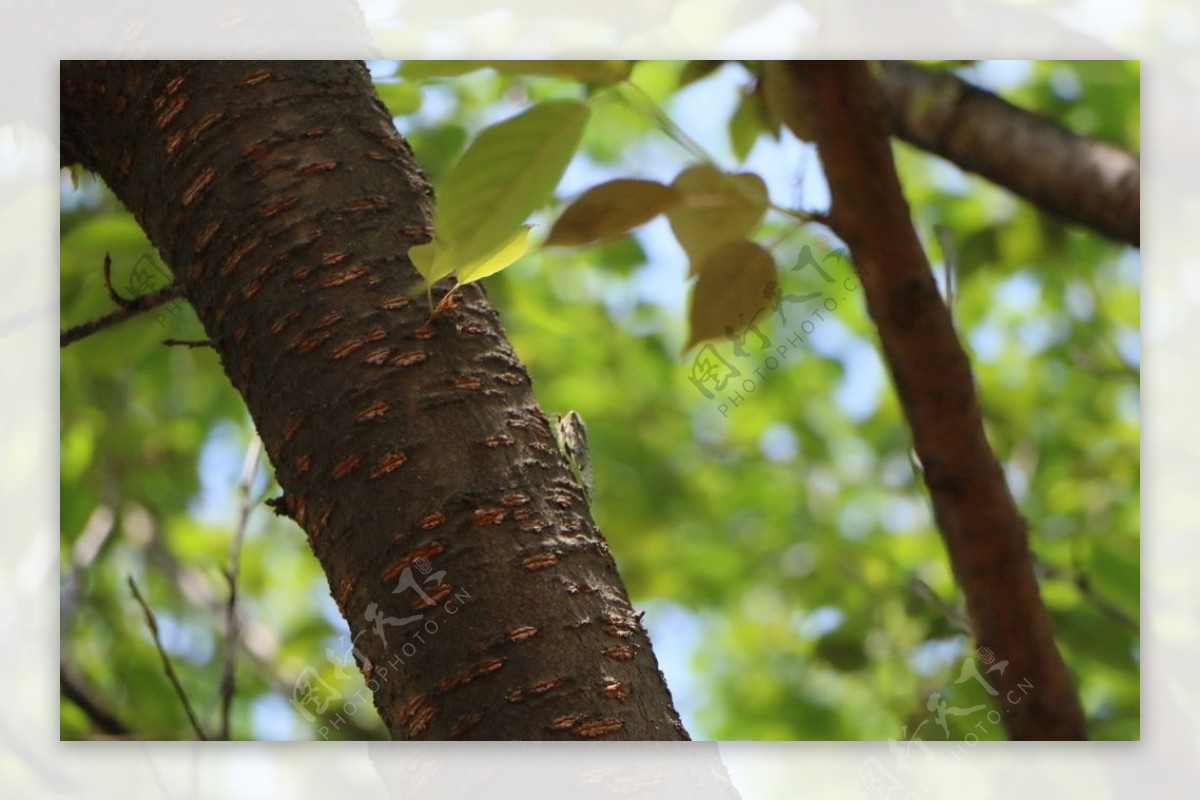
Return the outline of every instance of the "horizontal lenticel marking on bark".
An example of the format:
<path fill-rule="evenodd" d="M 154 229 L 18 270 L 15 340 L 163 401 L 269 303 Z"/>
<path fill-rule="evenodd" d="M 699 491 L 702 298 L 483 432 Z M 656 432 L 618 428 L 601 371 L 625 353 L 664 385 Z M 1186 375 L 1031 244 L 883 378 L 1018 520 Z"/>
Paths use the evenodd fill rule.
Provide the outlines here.
<path fill-rule="evenodd" d="M 181 205 L 185 207 L 188 206 L 196 200 L 207 186 L 211 183 L 216 174 L 216 168 L 210 167 L 202 171 L 185 189 L 181 197 Z"/>
<path fill-rule="evenodd" d="M 356 413 L 355 418 L 360 422 L 368 422 L 382 417 L 388 409 L 389 405 L 385 400 L 380 399 L 373 402 L 368 406 Z"/>
<path fill-rule="evenodd" d="M 353 471 L 363 459 L 363 454 L 355 454 L 344 458 L 338 462 L 331 473 L 332 479 L 336 481 L 344 477 Z"/>
<path fill-rule="evenodd" d="M 384 364 L 393 350 L 389 347 L 383 347 L 375 348 L 368 352 L 364 360 L 365 363 L 378 366 Z"/>
<path fill-rule="evenodd" d="M 351 354 L 366 344 L 366 339 L 361 337 L 348 340 L 334 347 L 330 352 L 331 357 L 335 360 L 341 359 Z"/>
<path fill-rule="evenodd" d="M 269 218 L 277 214 L 282 211 L 292 207 L 299 202 L 299 198 L 294 196 L 280 198 L 266 203 L 259 207 L 258 212 L 259 216 L 263 218 Z"/>
<path fill-rule="evenodd" d="M 155 123 L 159 129 L 163 129 L 182 112 L 189 100 L 189 96 L 185 94 L 181 94 L 171 98 L 170 102 L 165 104 L 165 106 L 156 118 Z"/>
<path fill-rule="evenodd" d="M 404 452 L 397 451 L 384 454 L 370 471 L 368 475 L 370 479 L 376 479 L 393 471 L 399 468 L 407 461 L 407 457 Z"/>
<path fill-rule="evenodd" d="M 505 519 L 506 515 L 505 510 L 498 508 L 483 508 L 475 511 L 473 518 L 473 525 L 480 527 L 497 525 Z"/>
<path fill-rule="evenodd" d="M 187 138 L 194 143 L 209 129 L 225 118 L 225 112 L 220 110 L 212 111 L 203 116 L 187 133 Z"/>

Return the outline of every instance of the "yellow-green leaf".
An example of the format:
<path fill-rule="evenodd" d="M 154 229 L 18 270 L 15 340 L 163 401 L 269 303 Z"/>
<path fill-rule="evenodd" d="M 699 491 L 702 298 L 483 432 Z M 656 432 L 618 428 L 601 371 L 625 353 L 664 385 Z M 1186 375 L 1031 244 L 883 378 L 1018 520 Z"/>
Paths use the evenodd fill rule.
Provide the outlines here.
<path fill-rule="evenodd" d="M 529 215 L 547 202 L 577 148 L 589 115 L 588 106 L 576 100 L 556 100 L 542 103 L 482 131 L 453 168 L 439 190 L 434 222 L 438 239 L 447 247 L 453 249 L 461 263 L 472 263 L 497 252 L 506 245 Z"/>
<path fill-rule="evenodd" d="M 515 234 L 497 250 L 468 262 L 463 260 L 460 251 L 436 239 L 409 249 L 408 255 L 414 266 L 424 279 L 426 286 L 431 285 L 452 272 L 457 273 L 458 284 L 467 284 L 496 273 L 513 263 L 528 250 L 528 235 L 533 226 L 527 223 L 521 226 Z"/>
<path fill-rule="evenodd" d="M 802 141 L 814 141 L 815 135 L 813 130 L 812 107 L 808 93 L 799 79 L 788 65 L 778 61 L 768 61 L 764 63 L 762 76 L 764 97 L 768 112 L 785 125 Z"/>
<path fill-rule="evenodd" d="M 777 280 L 776 266 L 770 253 L 760 245 L 745 239 L 726 243 L 709 254 L 703 265 L 693 293 L 689 317 L 690 331 L 685 350 L 702 341 L 731 335 L 760 320 L 768 309 L 771 301 L 770 283 Z"/>
<path fill-rule="evenodd" d="M 413 79 L 423 79 L 433 77 L 453 77 L 488 67 L 504 74 L 517 75 L 543 75 L 570 78 L 589 83 L 616 83 L 629 77 L 633 63 L 625 60 L 544 60 L 540 61 L 518 60 L 420 60 L 403 62 L 399 71 L 401 75 Z"/>
<path fill-rule="evenodd" d="M 668 210 L 679 201 L 680 195 L 675 189 L 654 181 L 637 179 L 616 179 L 595 186 L 585 192 L 566 209 L 554 224 L 546 240 L 547 245 L 579 246 L 594 243 L 621 235 Z"/>
<path fill-rule="evenodd" d="M 681 201 L 666 212 L 673 232 L 689 258 L 691 276 L 698 273 L 708 254 L 716 248 L 730 241 L 743 239 L 752 231 L 764 214 L 768 204 L 767 190 L 762 178 L 752 173 L 726 174 L 709 165 L 698 165 L 687 168 L 676 177 L 671 186 L 681 195 Z"/>
<path fill-rule="evenodd" d="M 743 93 L 736 109 L 729 119 L 728 128 L 732 148 L 735 155 L 739 161 L 744 161 L 749 154 L 760 135 L 769 130 L 770 125 L 764 103 L 760 94 L 756 92 Z"/>
<path fill-rule="evenodd" d="M 455 268 L 459 285 L 473 282 L 494 274 L 507 267 L 513 263 L 526 253 L 529 244 L 528 239 L 532 225 L 526 224 L 498 251 L 471 264 Z"/>

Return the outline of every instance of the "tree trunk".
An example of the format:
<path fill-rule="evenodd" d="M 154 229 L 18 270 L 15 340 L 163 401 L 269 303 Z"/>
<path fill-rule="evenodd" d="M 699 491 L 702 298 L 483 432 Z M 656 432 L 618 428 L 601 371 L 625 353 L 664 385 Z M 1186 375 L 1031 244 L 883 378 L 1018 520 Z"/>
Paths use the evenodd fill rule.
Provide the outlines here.
<path fill-rule="evenodd" d="M 353 636 L 354 652 L 382 719 L 396 739 L 688 739 L 608 549 L 532 395 L 529 376 L 510 346 L 481 288 L 466 286 L 448 310 L 431 320 L 425 302 L 407 296 L 417 276 L 406 256 L 409 247 L 430 238 L 431 190 L 376 95 L 363 64 L 340 62 L 64 62 L 61 71 L 61 150 L 64 164 L 78 162 L 100 175 L 134 215 L 171 268 L 254 419 L 285 494 L 274 504 L 304 529 Z M 320 688 L 307 685 L 299 700 L 320 703 Z"/>

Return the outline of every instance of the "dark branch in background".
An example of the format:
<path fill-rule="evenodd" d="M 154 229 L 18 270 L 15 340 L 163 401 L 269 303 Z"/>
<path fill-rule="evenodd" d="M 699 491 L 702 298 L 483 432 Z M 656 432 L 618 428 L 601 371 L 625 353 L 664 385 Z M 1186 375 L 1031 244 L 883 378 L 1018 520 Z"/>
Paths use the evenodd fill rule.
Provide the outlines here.
<path fill-rule="evenodd" d="M 229 721 L 232 702 L 236 687 L 235 680 L 236 657 L 240 640 L 240 628 L 237 615 L 237 585 L 242 544 L 250 514 L 254 505 L 249 493 L 256 473 L 261 451 L 261 441 L 256 434 L 252 439 L 246 455 L 241 476 L 238 485 L 239 509 L 237 522 L 231 547 L 230 566 L 226 574 L 229 587 L 229 597 L 226 609 L 226 632 L 224 664 L 220 688 L 221 708 L 221 719 L 218 739 L 228 740 L 230 728 Z"/>
<path fill-rule="evenodd" d="M 190 722 L 199 739 L 204 740 L 208 738 L 199 723 L 192 706 L 175 672 L 172 664 L 160 640 L 156 617 L 144 598 L 131 575 L 128 579 L 128 584 L 135 598 L 142 609 L 154 643 L 162 661 L 167 677 L 184 707 L 185 711 Z"/>
<path fill-rule="evenodd" d="M 944 600 L 925 581 L 915 577 L 910 583 L 910 589 L 914 595 L 928 603 L 952 626 L 969 637 L 974 638 L 975 634 L 967 617 L 952 605 Z"/>
<path fill-rule="evenodd" d="M 68 345 L 106 328 L 132 318 L 138 314 L 180 297 L 182 293 L 181 287 L 175 283 L 130 300 L 124 300 L 120 308 L 80 325 L 62 331 L 60 335 L 60 348 Z"/>
<path fill-rule="evenodd" d="M 1012 191 L 1052 215 L 1082 225 L 1112 239 L 1138 247 L 1140 243 L 1140 165 L 1138 156 L 1112 144 L 1078 135 L 1043 116 L 1021 109 L 952 75 L 931 71 L 907 62 L 883 61 L 880 82 L 894 135 Z"/>
<path fill-rule="evenodd" d="M 84 712 L 97 730 L 105 734 L 115 736 L 126 736 L 132 733 L 131 729 L 112 712 L 105 703 L 96 697 L 94 692 L 85 686 L 81 679 L 71 674 L 65 666 L 60 663 L 60 691 L 63 697 L 69 700 Z"/>
<path fill-rule="evenodd" d="M 878 330 L 882 350 L 906 418 L 956 580 L 961 587 L 979 647 L 990 648 L 1008 667 L 996 681 L 1005 727 L 1012 739 L 1085 739 L 1083 713 L 1065 665 L 1055 645 L 1048 615 L 1041 601 L 1024 522 L 1009 491 L 1002 469 L 987 441 L 970 367 L 913 226 L 893 162 L 885 111 L 879 87 L 864 62 L 794 62 L 789 65 L 812 92 L 818 152 L 830 186 L 832 229 L 847 243 L 864 287 L 868 311 Z"/>
<path fill-rule="evenodd" d="M 111 278 L 111 259 L 110 254 L 106 253 L 104 258 L 103 267 L 104 282 L 108 295 L 118 307 L 127 309 L 130 305 L 131 301 L 121 296 L 112 285 Z"/>
<path fill-rule="evenodd" d="M 290 698 L 295 690 L 295 675 L 284 675 L 276 661 L 274 651 L 266 652 L 252 633 L 254 621 L 243 606 L 239 614 L 238 641 L 244 665 L 254 671 L 261 680 L 284 699 Z M 156 570 L 160 570 L 178 587 L 190 586 L 202 596 L 199 602 L 203 611 L 220 615 L 226 609 L 227 599 L 219 599 L 204 578 L 187 575 L 192 569 L 184 567 L 166 545 L 164 538 L 156 537 L 151 540 L 147 554 Z M 386 731 L 373 711 L 360 716 L 369 719 L 374 726 L 358 724 L 359 716 L 339 718 L 339 707 L 332 705 L 323 713 L 310 709 L 316 720 L 314 729 L 324 726 L 343 733 L 346 740 L 388 740 Z"/>
<path fill-rule="evenodd" d="M 1130 616 L 1092 587 L 1090 579 L 1087 574 L 1076 570 L 1067 570 L 1048 563 L 1039 561 L 1038 566 L 1047 577 L 1067 581 L 1078 590 L 1082 597 L 1102 613 L 1126 628 L 1136 633 L 1140 632 L 1140 622 Z"/>
<path fill-rule="evenodd" d="M 169 338 L 162 340 L 162 344 L 168 346 L 177 346 L 186 347 L 190 349 L 201 347 L 215 347 L 213 340 L 182 340 Z"/>

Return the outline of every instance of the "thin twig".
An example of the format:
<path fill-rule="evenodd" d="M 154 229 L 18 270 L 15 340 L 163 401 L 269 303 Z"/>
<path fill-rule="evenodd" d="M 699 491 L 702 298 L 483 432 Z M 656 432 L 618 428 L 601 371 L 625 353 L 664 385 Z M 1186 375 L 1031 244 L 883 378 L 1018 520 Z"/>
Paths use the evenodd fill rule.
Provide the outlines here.
<path fill-rule="evenodd" d="M 1126 364 L 1118 351 L 1111 347 L 1111 343 L 1106 341 L 1101 346 L 1108 346 L 1116 355 L 1119 365 L 1114 367 L 1101 365 L 1093 359 L 1081 348 L 1077 346 L 1069 346 L 1068 354 L 1072 361 L 1079 367 L 1098 377 L 1106 377 L 1132 379 L 1140 377 L 1140 369 Z"/>
<path fill-rule="evenodd" d="M 240 614 L 243 624 L 239 628 L 238 637 L 241 665 L 251 670 L 284 699 L 291 698 L 295 690 L 295 676 L 281 674 L 272 651 L 265 651 L 256 639 L 248 631 L 247 613 L 244 606 Z M 195 571 L 190 568 L 184 568 L 159 538 L 151 542 L 150 553 L 155 563 L 176 586 L 193 583 L 201 594 L 199 602 L 205 611 L 218 616 L 224 611 L 226 600 L 218 597 L 208 581 L 192 582 L 189 574 Z M 387 735 L 377 717 L 370 716 L 370 725 L 361 725 L 355 722 L 360 716 L 349 718 L 338 718 L 338 707 L 332 705 L 323 713 L 310 709 L 316 720 L 314 726 L 325 726 L 346 732 L 347 739 L 362 740 L 374 740 L 387 739 Z M 251 504 L 253 508 L 273 490 L 278 490 L 277 486 L 269 483 Z"/>
<path fill-rule="evenodd" d="M 974 638 L 974 631 L 966 615 L 944 600 L 925 582 L 917 577 L 910 582 L 910 587 L 914 594 L 932 604 L 952 626 L 968 636 Z"/>
<path fill-rule="evenodd" d="M 121 296 L 112 285 L 111 276 L 111 259 L 110 254 L 106 252 L 104 257 L 103 268 L 104 281 L 106 290 L 109 296 L 117 306 L 124 309 L 128 309 L 133 302 Z"/>
<path fill-rule="evenodd" d="M 129 319 L 144 311 L 151 309 L 177 298 L 182 294 L 182 287 L 176 283 L 127 301 L 123 307 L 82 324 L 62 331 L 60 335 L 60 349 L 99 331 Z"/>
<path fill-rule="evenodd" d="M 132 576 L 129 576 L 127 580 L 132 593 L 142 609 L 153 640 L 164 666 L 165 671 L 168 678 L 183 706 L 190 722 L 200 740 L 209 740 L 199 723 L 192 706 L 181 684 L 170 660 L 160 640 L 157 621 L 153 611 L 143 597 Z"/>
<path fill-rule="evenodd" d="M 1045 561 L 1039 561 L 1038 566 L 1048 578 L 1054 578 L 1067 581 L 1079 591 L 1081 595 L 1101 612 L 1120 624 L 1136 633 L 1140 632 L 1139 622 L 1093 588 L 1090 579 L 1086 573 L 1078 570 L 1067 570 Z"/>
<path fill-rule="evenodd" d="M 631 81 L 626 81 L 616 86 L 616 94 L 630 106 L 653 120 L 666 135 L 700 161 L 715 167 L 715 161 L 704 148 L 685 132 L 664 112 L 647 92 Z"/>
<path fill-rule="evenodd" d="M 230 566 L 226 574 L 229 587 L 229 596 L 226 608 L 226 633 L 224 665 L 220 687 L 221 705 L 221 721 L 218 739 L 229 740 L 229 724 L 232 701 L 235 691 L 235 678 L 236 658 L 240 636 L 240 629 L 237 617 L 237 587 L 242 543 L 253 506 L 250 493 L 261 453 L 261 441 L 257 434 L 252 437 L 245 459 L 237 490 L 239 499 L 238 517 L 230 552 Z"/>
<path fill-rule="evenodd" d="M 184 340 L 167 338 L 162 340 L 162 344 L 168 346 L 179 346 L 191 348 L 206 347 L 215 347 L 214 343 L 211 339 L 199 340 Z"/>

